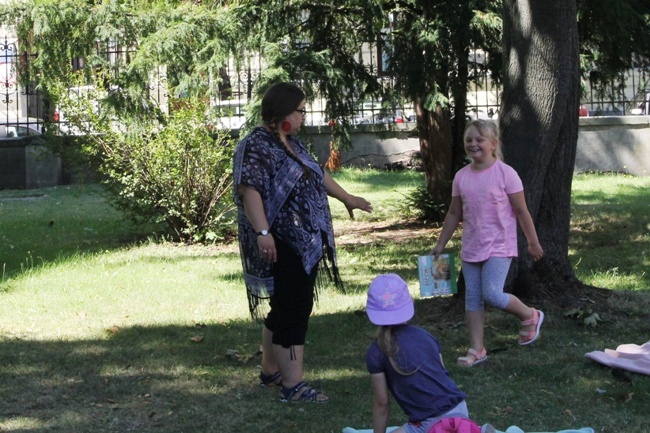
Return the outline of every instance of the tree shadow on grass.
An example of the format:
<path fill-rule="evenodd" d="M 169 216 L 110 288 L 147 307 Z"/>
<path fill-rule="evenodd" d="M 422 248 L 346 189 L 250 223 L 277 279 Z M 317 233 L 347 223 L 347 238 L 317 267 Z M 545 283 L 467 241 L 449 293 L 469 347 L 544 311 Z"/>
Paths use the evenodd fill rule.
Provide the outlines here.
<path fill-rule="evenodd" d="M 573 257 L 571 261 L 578 262 L 581 267 L 599 272 L 607 272 L 613 270 L 622 274 L 631 273 L 637 274 L 644 283 L 641 289 L 650 287 L 650 272 L 641 273 L 637 271 L 643 268 L 644 252 L 650 250 L 650 213 L 648 213 L 647 204 L 650 200 L 650 191 L 644 188 L 629 187 L 615 195 L 603 197 L 601 192 L 580 195 L 581 204 L 572 204 L 573 223 L 571 228 L 570 243 L 573 249 L 584 252 L 580 257 Z"/>
<path fill-rule="evenodd" d="M 41 341 L 0 339 L 0 430 L 25 433 L 66 432 L 190 432 L 282 432 L 339 433 L 344 426 L 370 428 L 372 395 L 365 363 L 365 352 L 376 331 L 362 311 L 318 315 L 312 316 L 305 353 L 305 378 L 309 384 L 324 390 L 332 400 L 326 404 L 279 403 L 279 389 L 272 387 L 263 388 L 258 385 L 261 325 L 247 320 L 193 325 L 141 326 L 108 329 L 103 337 L 94 339 Z M 472 369 L 455 366 L 453 360 L 467 349 L 467 334 L 462 317 L 444 320 L 426 314 L 434 302 L 445 309 L 445 301 L 417 299 L 414 323 L 424 327 L 437 336 L 443 347 L 443 356 L 452 376 L 470 397 L 470 411 L 477 420 L 490 421 L 504 429 L 510 424 L 528 425 L 532 431 L 543 431 L 550 426 L 565 426 L 565 399 L 590 401 L 589 405 L 571 406 L 574 416 L 585 425 L 613 425 L 631 417 L 638 425 L 645 416 L 644 393 L 650 383 L 642 378 L 632 377 L 633 384 L 615 394 L 619 398 L 634 392 L 638 396 L 629 402 L 602 398 L 592 390 L 597 385 L 614 393 L 607 370 L 583 358 L 584 351 L 604 348 L 612 334 L 629 342 L 638 330 L 601 328 L 596 333 L 571 324 L 557 312 L 549 311 L 542 340 L 532 348 L 522 348 L 516 345 L 517 322 L 511 316 L 491 312 L 487 322 L 487 344 L 508 349 L 494 354 L 485 365 Z M 399 425 L 406 420 L 401 410 L 393 403 L 390 425 Z M 529 393 L 533 387 L 555 396 L 559 402 L 547 401 L 544 393 Z M 514 406 L 513 412 L 494 413 L 495 407 Z M 590 405 L 598 408 L 603 417 L 591 418 Z M 543 402 L 545 408 L 533 421 L 528 416 L 538 410 Z M 578 427 L 576 420 L 568 426 Z"/>
<path fill-rule="evenodd" d="M 199 432 L 340 431 L 344 426 L 337 423 L 341 413 L 350 413 L 350 419 L 369 420 L 369 406 L 365 398 L 358 402 L 359 409 L 349 408 L 349 396 L 354 400 L 361 387 L 367 388 L 365 366 L 357 348 L 343 336 L 358 327 L 358 317 L 330 317 L 314 321 L 314 334 L 325 335 L 332 334 L 343 343 L 336 351 L 327 350 L 328 342 L 308 343 L 306 379 L 315 386 L 323 388 L 333 399 L 327 405 L 279 403 L 278 388 L 261 388 L 257 379 L 261 357 L 259 350 L 261 325 L 248 321 L 190 326 L 178 325 L 108 329 L 105 338 L 67 341 L 0 340 L 0 431 L 27 432 Z"/>

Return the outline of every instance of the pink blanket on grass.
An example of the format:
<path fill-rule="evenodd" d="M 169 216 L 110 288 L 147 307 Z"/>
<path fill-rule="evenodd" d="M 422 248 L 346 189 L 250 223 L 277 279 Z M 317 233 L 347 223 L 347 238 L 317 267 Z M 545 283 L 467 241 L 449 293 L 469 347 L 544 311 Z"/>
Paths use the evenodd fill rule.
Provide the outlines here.
<path fill-rule="evenodd" d="M 615 350 L 605 349 L 605 351 L 593 351 L 585 354 L 585 356 L 595 361 L 611 367 L 623 369 L 642 374 L 650 375 L 650 340 L 643 345 L 627 344 L 619 345 Z"/>
<path fill-rule="evenodd" d="M 563 430 L 556 432 L 558 433 L 594 433 L 593 429 L 588 427 L 584 427 L 586 428 Z M 349 427 L 343 429 L 342 433 L 373 433 L 373 429 L 356 429 Z M 511 426 L 505 431 L 496 430 L 497 433 L 526 433 L 517 426 Z M 388 433 L 399 427 L 389 427 L 386 431 Z M 540 431 L 536 433 L 541 433 Z"/>

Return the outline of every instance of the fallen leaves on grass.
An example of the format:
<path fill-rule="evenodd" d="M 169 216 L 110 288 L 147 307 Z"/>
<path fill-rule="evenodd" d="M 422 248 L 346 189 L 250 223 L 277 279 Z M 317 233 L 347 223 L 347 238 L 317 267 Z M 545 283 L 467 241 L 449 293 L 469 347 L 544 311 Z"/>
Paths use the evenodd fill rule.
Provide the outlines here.
<path fill-rule="evenodd" d="M 107 329 L 106 330 L 107 333 L 112 334 L 116 334 L 120 331 L 120 327 L 116 325 L 113 325 L 113 326 Z"/>
<path fill-rule="evenodd" d="M 567 317 L 573 317 L 582 322 L 583 325 L 589 327 L 597 327 L 598 323 L 603 321 L 602 317 L 590 307 L 585 308 L 579 307 L 570 310 L 564 314 Z"/>
<path fill-rule="evenodd" d="M 244 363 L 248 362 L 249 360 L 258 355 L 259 351 L 258 353 L 241 355 L 238 350 L 232 349 L 228 349 L 226 353 L 226 358 L 231 359 Z"/>
<path fill-rule="evenodd" d="M 506 406 L 504 407 L 494 407 L 495 410 L 495 414 L 498 415 L 502 416 L 507 415 L 513 412 L 514 411 L 512 407 L 510 406 Z"/>

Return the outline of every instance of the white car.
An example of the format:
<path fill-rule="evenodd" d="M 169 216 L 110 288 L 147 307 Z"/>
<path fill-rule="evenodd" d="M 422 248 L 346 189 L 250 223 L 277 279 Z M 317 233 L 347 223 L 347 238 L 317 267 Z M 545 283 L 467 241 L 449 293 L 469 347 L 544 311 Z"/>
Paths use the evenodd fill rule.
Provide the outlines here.
<path fill-rule="evenodd" d="M 650 114 L 650 93 L 645 94 L 645 101 L 644 101 L 640 103 L 634 108 L 630 110 L 630 114 L 633 115 L 646 115 Z"/>
<path fill-rule="evenodd" d="M 383 109 L 381 101 L 377 101 L 373 102 L 367 102 L 359 104 L 357 110 L 352 119 L 352 123 L 357 125 L 364 124 L 383 124 L 394 123 L 396 118 L 394 114 L 390 114 L 384 109 Z"/>
<path fill-rule="evenodd" d="M 84 109 L 89 107 L 95 114 L 98 109 L 98 90 L 93 85 L 73 87 L 68 89 L 68 97 L 75 110 L 73 111 L 78 111 L 77 116 L 84 115 Z M 66 135 L 83 135 L 92 128 L 90 123 L 82 122 L 82 128 L 77 125 L 72 124 L 68 118 L 66 111 L 59 106 L 57 106 L 54 111 L 52 118 L 53 122 L 57 123 L 59 132 Z"/>
<path fill-rule="evenodd" d="M 65 135 L 76 135 L 97 134 L 92 119 L 97 117 L 101 110 L 101 100 L 106 97 L 109 91 L 91 85 L 68 88 L 67 102 L 67 106 L 70 111 L 68 114 L 60 105 L 56 107 L 52 116 L 53 122 L 57 124 L 59 132 Z M 114 131 L 124 133 L 124 125 L 114 118 L 111 124 Z M 118 86 L 111 86 L 110 92 L 115 92 L 119 91 Z M 74 115 L 74 121 L 70 120 Z"/>
<path fill-rule="evenodd" d="M 217 129 L 238 130 L 246 123 L 246 114 L 245 107 L 248 101 L 245 99 L 234 99 L 232 100 L 223 100 L 215 102 L 211 107 L 211 109 L 208 115 L 211 121 L 216 124 Z"/>
<path fill-rule="evenodd" d="M 6 140 L 17 139 L 30 136 L 42 135 L 43 131 L 43 121 L 35 118 L 21 117 L 6 117 L 0 114 L 0 140 Z"/>

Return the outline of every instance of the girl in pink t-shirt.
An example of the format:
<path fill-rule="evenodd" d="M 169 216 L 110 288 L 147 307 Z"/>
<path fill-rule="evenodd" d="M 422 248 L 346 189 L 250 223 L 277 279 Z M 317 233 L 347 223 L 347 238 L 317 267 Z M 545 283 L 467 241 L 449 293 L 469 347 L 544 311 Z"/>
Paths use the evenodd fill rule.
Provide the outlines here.
<path fill-rule="evenodd" d="M 531 216 L 526 205 L 522 183 L 515 170 L 503 162 L 497 125 L 494 121 L 476 120 L 470 123 L 465 132 L 465 149 L 472 162 L 456 173 L 452 189 L 452 200 L 439 238 L 431 253 L 437 260 L 462 219 L 463 223 L 461 255 L 463 273 L 466 285 L 466 310 L 470 339 L 470 348 L 466 356 L 458 358 L 459 365 L 471 366 L 487 360 L 487 352 L 483 343 L 484 315 L 484 302 L 514 315 L 521 320 L 520 345 L 527 345 L 538 339 L 544 316 L 543 312 L 527 306 L 515 296 L 502 291 L 513 257 L 517 257 L 517 221 L 528 241 L 528 254 L 536 261 L 543 257 L 543 250 L 539 242 Z"/>

